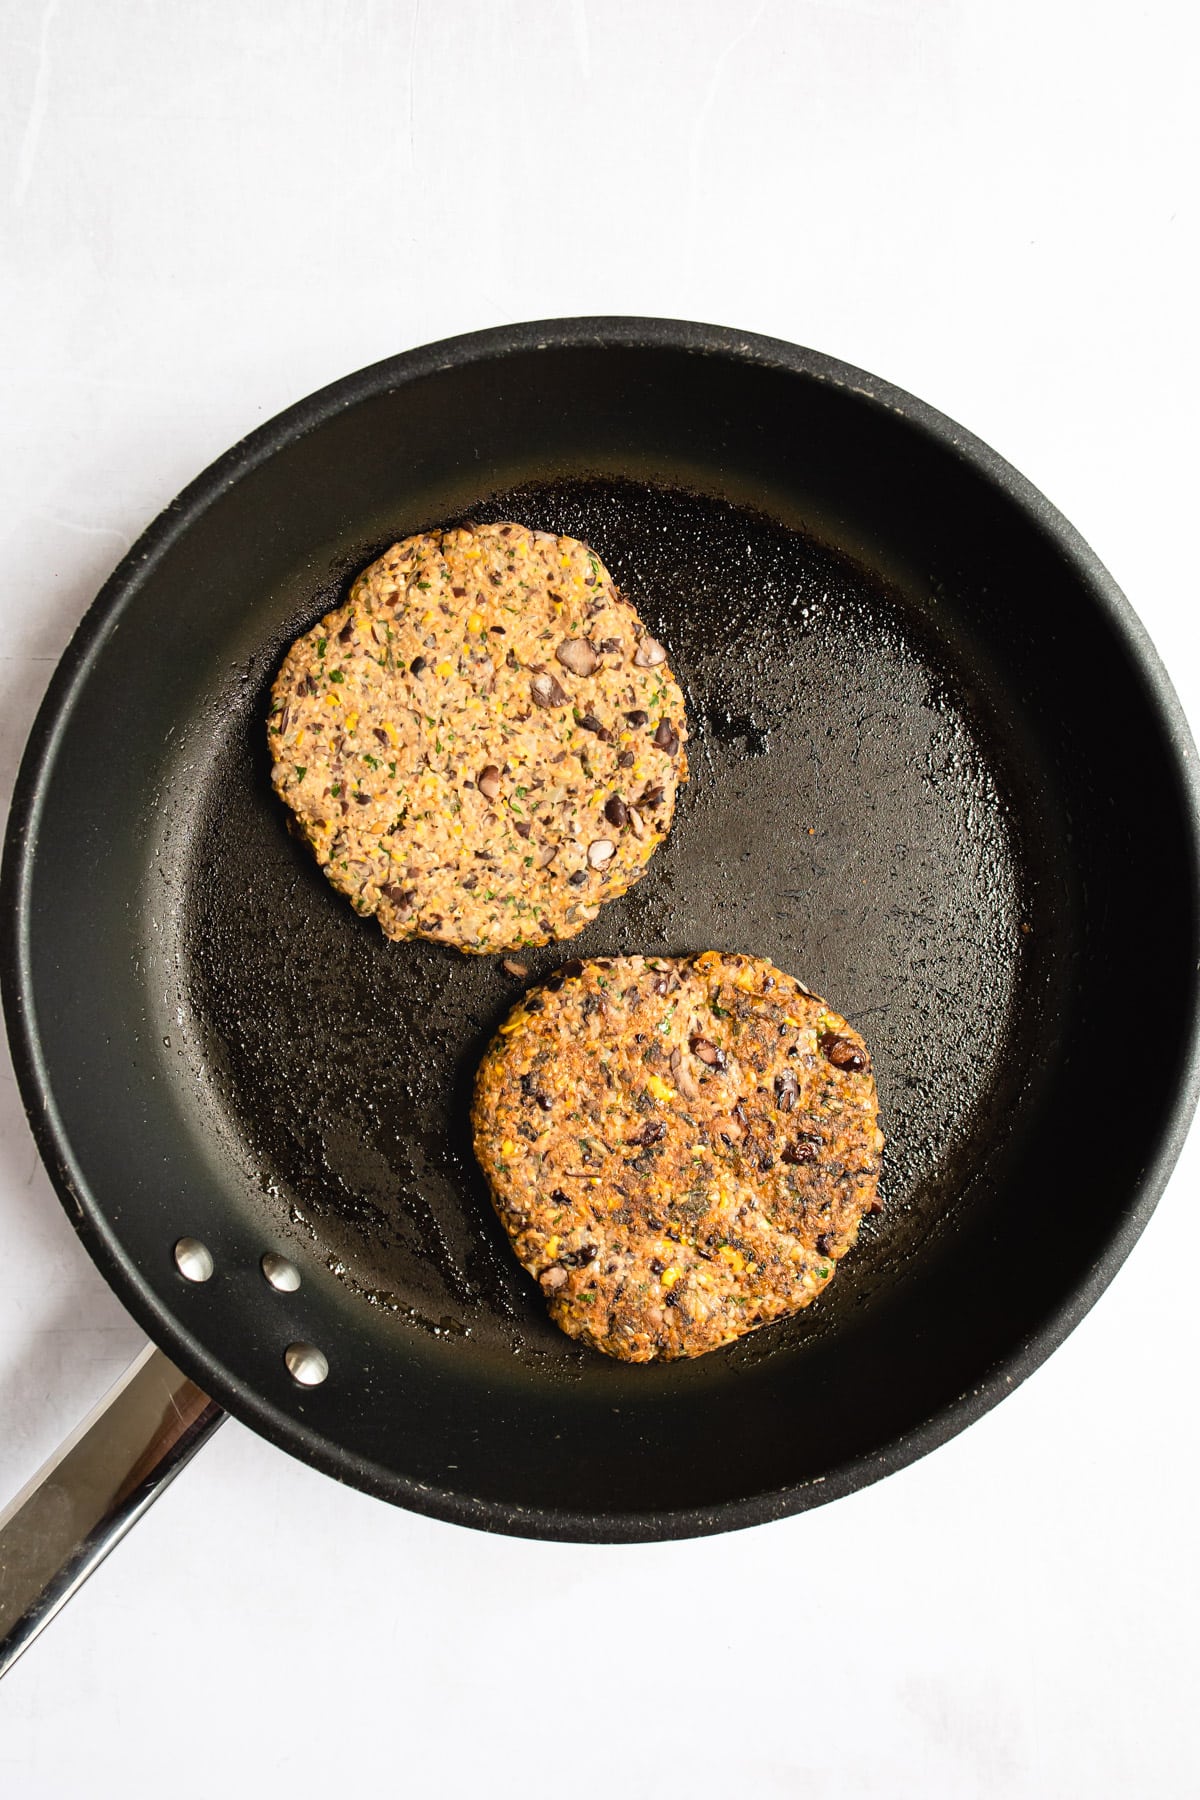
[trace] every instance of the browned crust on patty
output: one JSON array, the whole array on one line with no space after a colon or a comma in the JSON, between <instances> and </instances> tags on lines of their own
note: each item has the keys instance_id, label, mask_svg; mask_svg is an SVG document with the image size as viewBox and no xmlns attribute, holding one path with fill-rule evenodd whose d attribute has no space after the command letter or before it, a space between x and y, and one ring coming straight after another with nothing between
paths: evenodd
<instances>
[{"instance_id":1,"label":"browned crust on patty","mask_svg":"<svg viewBox=\"0 0 1200 1800\"><path fill-rule=\"evenodd\" d=\"M678 784L687 778L685 706L662 650L587 544L509 523L416 535L394 546L359 576L347 601L292 644L273 686L268 730L274 784L330 881L392 938L426 937L481 954L572 937L639 878L670 827Z\"/></svg>"},{"instance_id":2,"label":"browned crust on patty","mask_svg":"<svg viewBox=\"0 0 1200 1800\"><path fill-rule=\"evenodd\" d=\"M710 951L681 959L633 957L572 963L522 999L503 1024L478 1071L472 1115L476 1153L490 1184L494 1204L524 1268L540 1282L553 1319L564 1331L615 1357L634 1362L696 1356L809 1304L827 1287L839 1259L853 1247L863 1214L874 1209L883 1141L869 1056L862 1038L839 1014L765 959Z\"/></svg>"}]
</instances>

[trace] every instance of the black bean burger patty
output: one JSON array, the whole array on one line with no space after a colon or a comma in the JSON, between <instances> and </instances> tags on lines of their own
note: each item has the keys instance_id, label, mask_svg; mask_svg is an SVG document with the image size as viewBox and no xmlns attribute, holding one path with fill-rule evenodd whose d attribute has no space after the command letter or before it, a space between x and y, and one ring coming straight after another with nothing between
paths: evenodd
<instances>
[{"instance_id":1,"label":"black bean burger patty","mask_svg":"<svg viewBox=\"0 0 1200 1800\"><path fill-rule=\"evenodd\" d=\"M524 997L502 1025L477 1074L473 1114L475 1150L519 1260L542 1287L553 1319L565 1332L614 1357L635 1362L696 1356L809 1304L823 1292L876 1200L883 1137L869 1056L862 1038L826 1003L764 959L708 951L686 958L633 957L572 962Z\"/></svg>"},{"instance_id":2,"label":"black bean burger patty","mask_svg":"<svg viewBox=\"0 0 1200 1800\"><path fill-rule=\"evenodd\" d=\"M687 775L684 703L666 655L586 543L505 523L421 534L394 546L358 577L347 601L292 644L274 683L268 725L273 783L330 882L395 940L423 936L481 954L572 937L638 879L671 826L677 788Z\"/></svg>"}]
</instances>

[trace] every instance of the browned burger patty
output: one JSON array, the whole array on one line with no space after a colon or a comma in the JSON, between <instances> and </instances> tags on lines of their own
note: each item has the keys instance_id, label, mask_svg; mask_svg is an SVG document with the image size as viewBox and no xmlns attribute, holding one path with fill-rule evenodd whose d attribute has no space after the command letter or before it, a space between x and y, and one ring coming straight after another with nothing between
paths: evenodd
<instances>
[{"instance_id":1,"label":"browned burger patty","mask_svg":"<svg viewBox=\"0 0 1200 1800\"><path fill-rule=\"evenodd\" d=\"M809 1304L825 1289L875 1201L883 1138L869 1057L862 1038L824 1002L764 959L710 952L679 959L634 957L569 963L512 1010L477 1073L473 1114L475 1149L518 1258L541 1285L554 1320L564 1331L615 1357L635 1361L696 1356Z\"/></svg>"},{"instance_id":2,"label":"browned burger patty","mask_svg":"<svg viewBox=\"0 0 1200 1800\"><path fill-rule=\"evenodd\" d=\"M687 776L683 698L659 645L585 543L510 524L493 524L418 535L394 546L358 577L347 601L293 644L274 683L268 728L273 782L330 881L392 938L426 937L481 954L572 937L637 880L671 825L677 787Z\"/></svg>"}]
</instances>

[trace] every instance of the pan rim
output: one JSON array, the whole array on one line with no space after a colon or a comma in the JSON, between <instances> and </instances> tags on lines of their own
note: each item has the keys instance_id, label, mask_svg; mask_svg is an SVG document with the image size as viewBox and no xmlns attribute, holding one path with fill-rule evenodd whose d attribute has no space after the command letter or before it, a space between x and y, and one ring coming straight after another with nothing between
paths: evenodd
<instances>
[{"instance_id":1,"label":"pan rim","mask_svg":"<svg viewBox=\"0 0 1200 1800\"><path fill-rule=\"evenodd\" d=\"M983 1380L904 1434L804 1482L701 1508L606 1514L514 1505L424 1485L347 1451L246 1387L165 1308L122 1250L90 1195L59 1117L34 1022L29 957L29 895L42 802L54 766L57 743L97 651L127 600L173 545L220 496L278 451L350 406L444 370L532 351L579 347L670 350L774 368L846 391L936 440L1007 497L1057 549L1104 617L1142 682L1171 750L1189 840L1181 849L1194 889L1200 886L1200 779L1192 736L1175 690L1144 626L1114 579L1079 533L1031 483L989 446L925 402L874 375L829 356L782 340L711 324L628 315L532 321L468 333L402 352L336 379L256 428L205 469L153 520L99 589L53 673L24 750L11 800L0 873L0 991L17 1082L43 1164L71 1222L101 1272L144 1331L233 1416L313 1466L387 1500L446 1521L523 1537L598 1543L659 1541L748 1527L842 1497L917 1460L979 1419L1034 1371L1061 1344L1106 1289L1149 1220L1180 1153L1200 1094L1200 1014L1194 949L1188 1044L1176 1070L1165 1122L1122 1216L1101 1254L1027 1337L993 1365Z\"/></svg>"}]
</instances>

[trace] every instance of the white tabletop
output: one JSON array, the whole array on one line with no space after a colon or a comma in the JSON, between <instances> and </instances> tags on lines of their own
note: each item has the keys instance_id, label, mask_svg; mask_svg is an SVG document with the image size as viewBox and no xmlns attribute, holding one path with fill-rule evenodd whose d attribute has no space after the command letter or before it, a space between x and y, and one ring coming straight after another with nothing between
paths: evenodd
<instances>
[{"instance_id":1,"label":"white tabletop","mask_svg":"<svg viewBox=\"0 0 1200 1800\"><path fill-rule=\"evenodd\" d=\"M1150 628L1194 720L1200 717L1200 646L1196 639L1195 8L1098 0L745 0L397 0L215 0L205 7L11 0L0 72L4 281L0 363L0 786L7 801L23 739L54 661L105 574L150 518L216 453L281 407L340 374L409 345L503 321L586 313L654 314L717 321L810 344L890 378L962 421L1029 475L1088 537ZM1199 1142L1194 1135L1154 1219L1110 1292L1044 1368L984 1421L916 1466L831 1507L738 1535L648 1548L584 1548L491 1538L410 1515L343 1488L229 1424L13 1670L0 1689L0 1792L14 1800L275 1793L575 1794L1024 1800L1197 1793L1195 1272L1200 1263ZM6 1061L0 1065L0 1498L22 1482L130 1359L142 1340L76 1240L41 1170Z\"/></svg>"}]
</instances>

